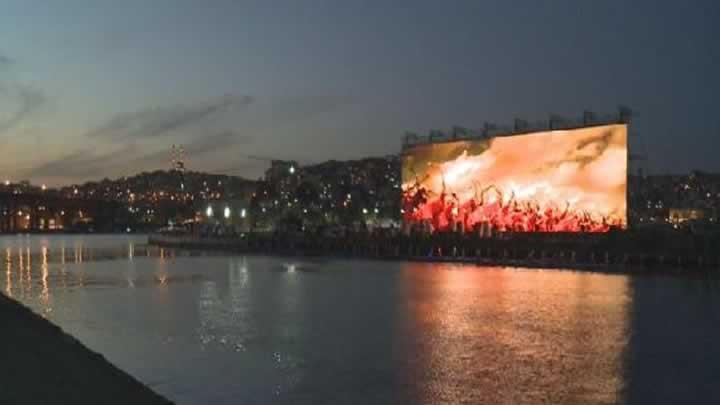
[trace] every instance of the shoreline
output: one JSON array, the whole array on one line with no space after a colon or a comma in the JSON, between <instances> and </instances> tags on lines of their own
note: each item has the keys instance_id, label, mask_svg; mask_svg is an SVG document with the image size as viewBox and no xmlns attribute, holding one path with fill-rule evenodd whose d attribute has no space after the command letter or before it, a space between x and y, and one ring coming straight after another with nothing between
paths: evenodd
<instances>
[{"instance_id":1,"label":"shoreline","mask_svg":"<svg viewBox=\"0 0 720 405\"><path fill-rule=\"evenodd\" d=\"M403 261L425 263L439 263L536 269L575 271L623 275L660 275L705 276L714 274L716 269L713 263L704 263L699 259L693 263L687 262L683 263L682 259L667 260L655 258L649 261L650 265L644 261L632 263L628 256L620 258L608 255L593 262L573 260L572 256L561 250L547 251L548 255L543 257L520 257L508 253L508 250L476 249L477 256L463 255L431 255L381 254L379 249L359 250L342 252L307 250L295 247L276 249L253 248L237 239L209 239L148 235L148 245L176 249L214 251L241 254L266 255L311 258L315 257L391 261Z\"/></svg>"},{"instance_id":2,"label":"shoreline","mask_svg":"<svg viewBox=\"0 0 720 405\"><path fill-rule=\"evenodd\" d=\"M45 404L49 403L96 404L169 404L173 403L108 361L102 354L92 351L71 335L16 300L0 292L0 318L5 328L0 336L0 404Z\"/></svg>"}]
</instances>

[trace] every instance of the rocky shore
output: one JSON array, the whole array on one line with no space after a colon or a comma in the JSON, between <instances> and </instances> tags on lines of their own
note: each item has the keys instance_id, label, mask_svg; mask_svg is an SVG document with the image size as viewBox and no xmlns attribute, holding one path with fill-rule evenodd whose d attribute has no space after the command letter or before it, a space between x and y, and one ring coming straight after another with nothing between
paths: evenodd
<instances>
[{"instance_id":1,"label":"rocky shore","mask_svg":"<svg viewBox=\"0 0 720 405\"><path fill-rule=\"evenodd\" d=\"M21 404L25 405L44 404L168 404L172 403L116 367L99 354L91 351L74 338L18 302L0 294L0 321L2 325L0 336L0 404Z\"/></svg>"}]
</instances>

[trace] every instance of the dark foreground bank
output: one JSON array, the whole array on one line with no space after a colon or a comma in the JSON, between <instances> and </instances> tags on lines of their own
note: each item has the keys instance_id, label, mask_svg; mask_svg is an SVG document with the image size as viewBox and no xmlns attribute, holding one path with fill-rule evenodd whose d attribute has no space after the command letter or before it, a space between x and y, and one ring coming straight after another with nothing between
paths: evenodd
<instances>
[{"instance_id":1,"label":"dark foreground bank","mask_svg":"<svg viewBox=\"0 0 720 405\"><path fill-rule=\"evenodd\" d=\"M110 363L101 355L90 350L59 328L12 299L0 293L0 321L2 328L0 335L0 404L167 404L171 403Z\"/></svg>"}]
</instances>

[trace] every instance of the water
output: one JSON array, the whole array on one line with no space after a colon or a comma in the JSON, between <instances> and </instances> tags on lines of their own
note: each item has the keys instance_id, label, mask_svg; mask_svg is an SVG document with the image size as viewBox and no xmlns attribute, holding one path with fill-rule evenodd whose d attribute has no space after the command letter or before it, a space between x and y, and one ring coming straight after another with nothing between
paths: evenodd
<instances>
[{"instance_id":1,"label":"water","mask_svg":"<svg viewBox=\"0 0 720 405\"><path fill-rule=\"evenodd\" d=\"M521 270L457 265L230 256L177 252L144 246L144 237L114 236L0 237L1 291L21 301L162 394L182 404L208 403L365 404L401 403L424 404L505 404L720 403L717 386L720 381L720 291L713 281L662 277L635 277L560 271Z\"/></svg>"}]
</instances>

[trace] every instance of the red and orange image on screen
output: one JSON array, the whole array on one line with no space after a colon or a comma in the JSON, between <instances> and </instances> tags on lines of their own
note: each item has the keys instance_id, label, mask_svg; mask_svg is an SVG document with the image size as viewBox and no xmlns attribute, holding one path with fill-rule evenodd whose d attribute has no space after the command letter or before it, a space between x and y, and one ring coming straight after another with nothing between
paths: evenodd
<instances>
[{"instance_id":1,"label":"red and orange image on screen","mask_svg":"<svg viewBox=\"0 0 720 405\"><path fill-rule=\"evenodd\" d=\"M500 231L535 232L605 232L613 227L626 228L627 136L627 125L617 124L566 130L557 130L485 139L414 145L405 149L402 164L402 204L404 220L408 223L427 223L435 230L447 230L461 225L467 232L484 225Z\"/></svg>"}]
</instances>

